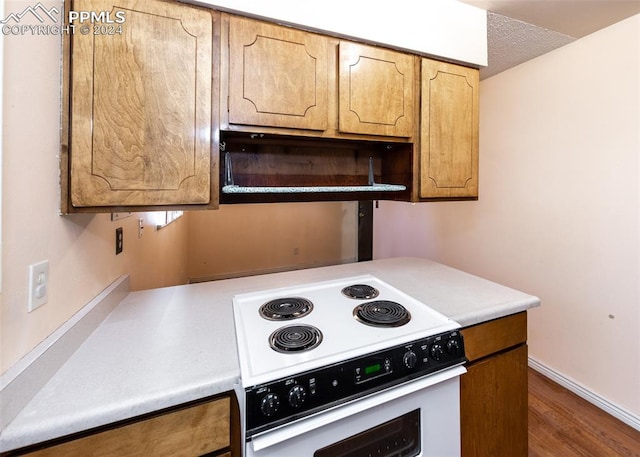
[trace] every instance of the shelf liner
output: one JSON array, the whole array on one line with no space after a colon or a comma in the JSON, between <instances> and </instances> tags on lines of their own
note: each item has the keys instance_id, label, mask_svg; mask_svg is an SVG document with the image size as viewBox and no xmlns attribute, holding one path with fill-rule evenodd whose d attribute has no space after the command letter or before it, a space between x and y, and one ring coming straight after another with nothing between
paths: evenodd
<instances>
[{"instance_id":1,"label":"shelf liner","mask_svg":"<svg viewBox=\"0 0 640 457\"><path fill-rule=\"evenodd\" d=\"M406 190L406 186L402 185L386 184L372 184L374 185L351 186L302 186L298 187L294 186L289 187L287 186L248 186L228 185L222 186L222 192L226 194L257 194L280 193L302 193L325 192L387 192L402 191Z\"/></svg>"}]
</instances>

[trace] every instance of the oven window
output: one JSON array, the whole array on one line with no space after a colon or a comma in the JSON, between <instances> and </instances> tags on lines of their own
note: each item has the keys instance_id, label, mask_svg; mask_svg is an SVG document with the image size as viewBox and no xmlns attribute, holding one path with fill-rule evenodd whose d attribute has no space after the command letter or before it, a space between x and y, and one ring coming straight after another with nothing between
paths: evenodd
<instances>
[{"instance_id":1,"label":"oven window","mask_svg":"<svg viewBox=\"0 0 640 457\"><path fill-rule=\"evenodd\" d=\"M408 413L336 443L316 451L313 457L360 457L365 456L388 457L416 457L421 451L420 432L420 410L417 409Z\"/></svg>"}]
</instances>

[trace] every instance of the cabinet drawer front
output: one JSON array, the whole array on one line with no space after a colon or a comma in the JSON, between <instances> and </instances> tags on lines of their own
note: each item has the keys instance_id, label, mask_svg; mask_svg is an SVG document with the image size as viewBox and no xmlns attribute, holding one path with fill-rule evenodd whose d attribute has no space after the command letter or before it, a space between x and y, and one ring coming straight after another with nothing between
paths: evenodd
<instances>
[{"instance_id":1,"label":"cabinet drawer front","mask_svg":"<svg viewBox=\"0 0 640 457\"><path fill-rule=\"evenodd\" d=\"M81 11L108 11L125 16L121 34L104 36L75 34L72 38L71 83L71 202L75 207L134 205L202 204L210 201L211 158L212 54L212 17L210 12L191 7L163 2L124 0L116 5L110 0L77 0L72 7Z\"/></svg>"},{"instance_id":2,"label":"cabinet drawer front","mask_svg":"<svg viewBox=\"0 0 640 457\"><path fill-rule=\"evenodd\" d=\"M462 329L461 334L463 335L466 355L470 362L525 342L527 338L527 321L526 312L520 313L508 316L484 323Z\"/></svg>"},{"instance_id":3,"label":"cabinet drawer front","mask_svg":"<svg viewBox=\"0 0 640 457\"><path fill-rule=\"evenodd\" d=\"M414 56L393 51L347 42L339 42L339 132L402 137L412 137L414 133Z\"/></svg>"},{"instance_id":4,"label":"cabinet drawer front","mask_svg":"<svg viewBox=\"0 0 640 457\"><path fill-rule=\"evenodd\" d=\"M229 123L238 124L320 130L327 129L327 60L327 39L322 36L238 17L232 15L229 19Z\"/></svg>"},{"instance_id":5,"label":"cabinet drawer front","mask_svg":"<svg viewBox=\"0 0 640 457\"><path fill-rule=\"evenodd\" d=\"M127 425L27 454L30 457L84 457L90 455L96 457L142 457L146 456L189 457L203 455L230 446L230 398L222 398L217 400Z\"/></svg>"}]
</instances>

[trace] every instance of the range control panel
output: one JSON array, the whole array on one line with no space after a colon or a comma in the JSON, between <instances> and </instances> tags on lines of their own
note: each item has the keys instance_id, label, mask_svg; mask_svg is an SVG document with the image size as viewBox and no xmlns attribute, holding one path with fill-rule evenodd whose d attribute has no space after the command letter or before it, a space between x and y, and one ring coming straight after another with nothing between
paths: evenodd
<instances>
[{"instance_id":1,"label":"range control panel","mask_svg":"<svg viewBox=\"0 0 640 457\"><path fill-rule=\"evenodd\" d=\"M246 433L247 437L347 401L414 379L466 362L463 338L459 331L452 331L407 343L290 377L259 385L245 389L246 413Z\"/></svg>"}]
</instances>

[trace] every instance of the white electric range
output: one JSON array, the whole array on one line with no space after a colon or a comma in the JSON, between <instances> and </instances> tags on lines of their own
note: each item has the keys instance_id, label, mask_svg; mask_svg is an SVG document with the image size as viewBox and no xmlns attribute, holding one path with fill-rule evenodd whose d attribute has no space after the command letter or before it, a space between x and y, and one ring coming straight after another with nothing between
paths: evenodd
<instances>
[{"instance_id":1,"label":"white electric range","mask_svg":"<svg viewBox=\"0 0 640 457\"><path fill-rule=\"evenodd\" d=\"M285 456L360 456L363 449L353 444L362 443L376 455L413 456L437 455L441 457L459 453L459 409L458 378L464 371L464 345L457 323L373 275L358 276L236 295L233 304L242 382L236 389L240 404L245 455L258 457ZM437 411L415 402L428 398L439 405ZM389 446L388 434L380 434L380 427L390 427L395 445ZM449 394L436 397L432 393L444 389ZM434 444L427 434L438 436L438 445Z\"/></svg>"}]
</instances>

